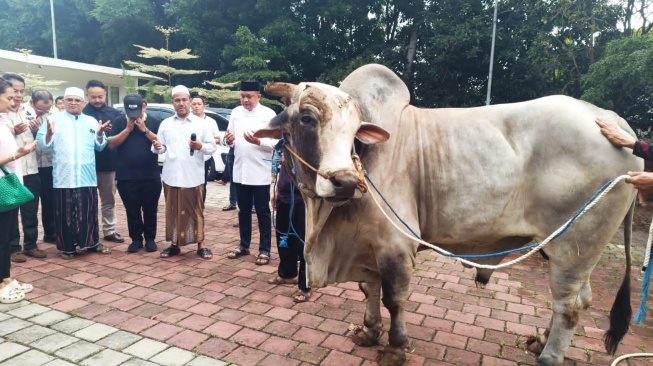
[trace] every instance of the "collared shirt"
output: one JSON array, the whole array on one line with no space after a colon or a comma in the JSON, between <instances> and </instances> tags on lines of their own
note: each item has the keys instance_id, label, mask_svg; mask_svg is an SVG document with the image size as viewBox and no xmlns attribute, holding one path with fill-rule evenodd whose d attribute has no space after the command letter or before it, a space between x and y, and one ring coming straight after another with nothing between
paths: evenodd
<instances>
[{"instance_id":1,"label":"collared shirt","mask_svg":"<svg viewBox=\"0 0 653 366\"><path fill-rule=\"evenodd\" d=\"M190 113L183 121L176 114L162 121L157 134L158 141L162 144L162 148L159 152L152 146L151 151L155 153L166 153L162 171L162 181L170 186L184 188L191 188L203 185L205 181L204 160L204 154L212 155L216 150L216 146L213 135L204 120ZM202 142L202 148L191 155L189 145L192 133L196 133L196 139Z\"/></svg>"},{"instance_id":2,"label":"collared shirt","mask_svg":"<svg viewBox=\"0 0 653 366\"><path fill-rule=\"evenodd\" d=\"M35 119L36 115L32 108L25 104L24 104L19 107L17 111L8 111L7 116L9 121L8 126L12 134L14 134L14 127L22 122L29 126L29 123ZM20 162L22 166L22 171L24 175L38 174L38 166L36 154L37 153L33 152L20 159ZM34 141L34 135L29 128L19 135L15 135L16 142L19 147L30 143Z\"/></svg>"},{"instance_id":3,"label":"collared shirt","mask_svg":"<svg viewBox=\"0 0 653 366\"><path fill-rule=\"evenodd\" d=\"M244 138L244 133L250 131L255 131L266 126L271 119L277 115L272 109L259 104L250 111L241 106L236 107L231 114L228 128L234 135L234 154L235 158L234 163L232 181L238 183L248 185L267 185L271 184L271 158L274 147L279 140L262 137L260 146L247 142Z\"/></svg>"},{"instance_id":4,"label":"collared shirt","mask_svg":"<svg viewBox=\"0 0 653 366\"><path fill-rule=\"evenodd\" d=\"M15 154L18 147L13 134L9 127L10 121L4 114L0 114L0 156L5 157ZM25 158L22 157L14 161L11 161L4 165L4 168L10 173L15 173L22 183L22 167L21 160ZM0 177L4 176L4 173L0 169Z\"/></svg>"},{"instance_id":5,"label":"collared shirt","mask_svg":"<svg viewBox=\"0 0 653 366\"><path fill-rule=\"evenodd\" d=\"M75 116L67 112L55 113L50 118L54 125L54 133L50 142L46 144L47 124L43 124L39 130L37 136L38 145L42 150L53 149L53 188L69 188L92 187L97 186L95 163L95 151L102 151L107 144L107 138L102 132L102 142L97 142L98 121L92 117L82 114Z\"/></svg>"},{"instance_id":6,"label":"collared shirt","mask_svg":"<svg viewBox=\"0 0 653 366\"><path fill-rule=\"evenodd\" d=\"M82 113L104 123L114 120L122 114L121 112L114 108L104 104L99 108L95 108L92 104L88 103L83 109ZM104 149L104 150L95 154L96 158L96 171L101 172L110 172L115 171L115 165L117 156L115 150L109 149ZM111 131L106 135L110 136L113 135L113 131Z\"/></svg>"},{"instance_id":7,"label":"collared shirt","mask_svg":"<svg viewBox=\"0 0 653 366\"><path fill-rule=\"evenodd\" d=\"M38 146L36 150L36 155L38 168L52 167L53 153L53 149L41 150ZM56 107L53 113L52 111L47 114L42 116L41 120L43 121L42 124L47 124L47 119L55 113L60 113Z\"/></svg>"},{"instance_id":8,"label":"collared shirt","mask_svg":"<svg viewBox=\"0 0 653 366\"><path fill-rule=\"evenodd\" d=\"M213 118L209 117L204 114L203 117L198 117L203 119L207 125L211 132L214 138L220 138L220 132L218 128L217 123ZM212 154L205 154L204 157L204 161L208 161L212 156Z\"/></svg>"}]
</instances>

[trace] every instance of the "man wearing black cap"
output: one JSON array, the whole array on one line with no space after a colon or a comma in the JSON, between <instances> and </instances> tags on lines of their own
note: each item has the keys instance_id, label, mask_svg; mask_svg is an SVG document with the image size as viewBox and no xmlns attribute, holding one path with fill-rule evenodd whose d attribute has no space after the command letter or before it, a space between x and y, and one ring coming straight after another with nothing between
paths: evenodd
<instances>
[{"instance_id":1,"label":"man wearing black cap","mask_svg":"<svg viewBox=\"0 0 653 366\"><path fill-rule=\"evenodd\" d=\"M228 258L233 259L250 253L252 217L250 210L253 200L258 221L260 237L259 254L255 263L259 265L268 264L270 260L271 238L271 216L269 204L270 198L271 170L271 156L277 140L266 138L259 139L253 136L253 132L267 125L276 114L273 110L260 104L260 84L256 81L242 81L240 94L241 106L237 107L232 111L228 128L225 137L228 144L234 147L235 160L233 169L232 182L236 187L238 205L240 209L239 213L240 245L229 252Z\"/></svg>"},{"instance_id":2,"label":"man wearing black cap","mask_svg":"<svg viewBox=\"0 0 653 366\"><path fill-rule=\"evenodd\" d=\"M157 159L157 155L151 153L152 142L156 140L159 127L161 121L149 116L145 113L146 109L146 101L138 94L128 94L124 99L124 106L127 116L120 116L114 120L112 129L115 134L109 138L108 147L117 150L116 171L117 189L125 207L129 233L132 242L128 247L128 252L132 253L137 252L143 247L143 239L145 239L145 249L149 252L157 251L155 240L157 225L157 210L159 198L162 188Z\"/></svg>"}]
</instances>

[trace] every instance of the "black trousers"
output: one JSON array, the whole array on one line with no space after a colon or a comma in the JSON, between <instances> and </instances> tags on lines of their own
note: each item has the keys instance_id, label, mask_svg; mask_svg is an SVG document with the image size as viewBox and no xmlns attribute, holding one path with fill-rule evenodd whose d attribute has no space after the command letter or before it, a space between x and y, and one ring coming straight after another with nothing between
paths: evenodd
<instances>
[{"instance_id":1,"label":"black trousers","mask_svg":"<svg viewBox=\"0 0 653 366\"><path fill-rule=\"evenodd\" d=\"M271 212L269 207L270 195L270 185L257 186L240 184L232 182L231 184L235 184L237 193L237 200L240 210L238 215L239 219L240 243L239 247L242 249L250 249L252 226L252 214L250 210L254 201L258 222L260 237L259 253L270 254L271 244Z\"/></svg>"},{"instance_id":2,"label":"black trousers","mask_svg":"<svg viewBox=\"0 0 653 366\"><path fill-rule=\"evenodd\" d=\"M295 203L292 209L292 221L291 218L291 205L277 200L277 207L275 220L276 224L276 231L277 245L280 263L278 269L278 274L280 278L289 279L298 276L298 286L300 290L305 291L309 290L306 279L306 263L303 255L304 245L297 236L293 235L293 231L290 227L291 220L295 232L304 240L305 236L305 207L303 202ZM279 246L285 238L286 247ZM299 261L299 271L297 264Z\"/></svg>"},{"instance_id":3,"label":"black trousers","mask_svg":"<svg viewBox=\"0 0 653 366\"><path fill-rule=\"evenodd\" d=\"M41 184L40 194L41 212L41 223L43 227L44 235L44 241L54 242L56 240L55 217L54 197L53 194L54 191L53 186L53 167L45 167L43 168L39 168L39 176Z\"/></svg>"},{"instance_id":4,"label":"black trousers","mask_svg":"<svg viewBox=\"0 0 653 366\"><path fill-rule=\"evenodd\" d=\"M0 281L12 277L10 276L11 260L10 261L11 251L9 240L10 234L10 228L18 224L18 209L14 209L9 211L0 213Z\"/></svg>"},{"instance_id":5,"label":"black trousers","mask_svg":"<svg viewBox=\"0 0 653 366\"><path fill-rule=\"evenodd\" d=\"M117 182L117 188L126 211L129 235L133 241L154 240L156 236L157 224L157 215L158 203L162 188L162 184L160 179L153 179L151 180L121 180Z\"/></svg>"},{"instance_id":6,"label":"black trousers","mask_svg":"<svg viewBox=\"0 0 653 366\"><path fill-rule=\"evenodd\" d=\"M205 203L206 199L207 190L206 189L208 178L209 173L210 171L210 167L214 160L212 156L211 158L205 161L204 164L205 172L205 176L204 189L202 199L203 197L203 203Z\"/></svg>"},{"instance_id":7,"label":"black trousers","mask_svg":"<svg viewBox=\"0 0 653 366\"><path fill-rule=\"evenodd\" d=\"M230 187L230 191L229 200L231 205L236 205L237 203L237 194L234 182L233 181L233 171L234 159L235 159L234 155L230 155L228 154L226 158L226 171L229 176L230 182L231 180Z\"/></svg>"},{"instance_id":8,"label":"black trousers","mask_svg":"<svg viewBox=\"0 0 653 366\"><path fill-rule=\"evenodd\" d=\"M36 249L38 237L38 204L40 189L40 181L39 174L23 175L23 183L35 197L33 199L19 207L23 231L23 249L26 250ZM20 232L17 220L14 225L10 228L10 239L11 253L21 252L20 237Z\"/></svg>"}]
</instances>

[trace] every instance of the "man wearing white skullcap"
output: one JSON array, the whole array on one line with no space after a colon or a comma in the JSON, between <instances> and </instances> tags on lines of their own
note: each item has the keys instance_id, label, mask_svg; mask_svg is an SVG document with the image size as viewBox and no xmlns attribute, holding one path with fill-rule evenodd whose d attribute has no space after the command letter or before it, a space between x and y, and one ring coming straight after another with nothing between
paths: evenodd
<instances>
[{"instance_id":1,"label":"man wearing white skullcap","mask_svg":"<svg viewBox=\"0 0 653 366\"><path fill-rule=\"evenodd\" d=\"M57 249L62 251L62 259L72 259L78 253L76 247L82 250L109 253L109 249L99 243L97 184L95 168L95 151L103 151L108 141L103 131L106 126L100 123L95 119L82 113L85 102L83 89L69 86L64 92L65 111L54 114L49 118L48 123L41 126L36 137L40 150L53 149L53 176L56 240Z\"/></svg>"},{"instance_id":2,"label":"man wearing white skullcap","mask_svg":"<svg viewBox=\"0 0 653 366\"><path fill-rule=\"evenodd\" d=\"M180 246L198 243L197 255L204 259L212 259L212 252L203 246L204 236L203 196L204 188L204 155L212 155L217 148L211 130L203 120L191 113L191 101L189 89L182 85L177 85L172 90L172 104L177 114L161 122L157 135L157 140L153 141L152 151L159 154L166 153L166 158L163 165L162 178L166 202L166 241L171 242L171 246L161 252L161 257L165 258L180 254Z\"/></svg>"}]
</instances>

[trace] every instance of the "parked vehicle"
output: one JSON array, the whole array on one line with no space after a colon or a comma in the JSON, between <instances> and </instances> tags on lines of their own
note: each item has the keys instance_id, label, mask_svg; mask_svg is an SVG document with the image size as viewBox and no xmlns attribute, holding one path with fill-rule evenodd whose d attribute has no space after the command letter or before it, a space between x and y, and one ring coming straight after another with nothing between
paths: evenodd
<instances>
[{"instance_id":1,"label":"parked vehicle","mask_svg":"<svg viewBox=\"0 0 653 366\"><path fill-rule=\"evenodd\" d=\"M218 179L224 171L225 167L221 154L228 153L229 148L219 143L216 151L213 155L213 165L210 169L208 177L209 181ZM175 113L174 107L170 104L147 103L147 114L162 121L174 115ZM225 117L224 114L230 115L231 110L222 108L218 108L221 113L217 113L211 108L207 108L205 114L215 120L218 126L221 141L223 140L229 122L228 117ZM165 153L163 154L159 154L158 159L159 165L161 168L165 159ZM124 104L115 104L113 107L124 113Z\"/></svg>"}]
</instances>

